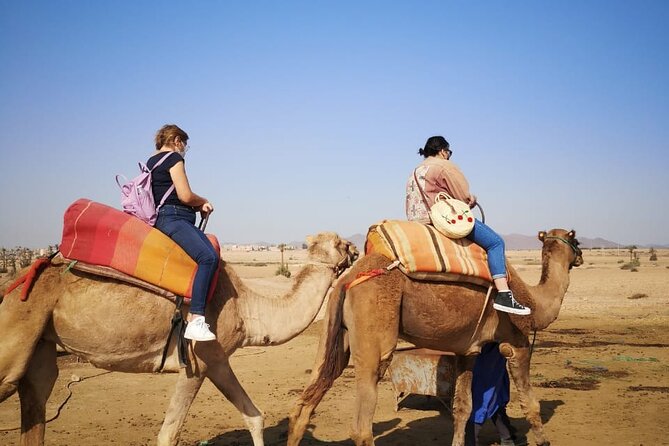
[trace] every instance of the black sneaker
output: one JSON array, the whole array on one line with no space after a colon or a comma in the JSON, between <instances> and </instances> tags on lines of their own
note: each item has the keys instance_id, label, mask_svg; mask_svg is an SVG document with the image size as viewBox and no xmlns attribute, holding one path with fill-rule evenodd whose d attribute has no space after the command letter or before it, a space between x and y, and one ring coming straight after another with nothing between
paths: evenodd
<instances>
[{"instance_id":1,"label":"black sneaker","mask_svg":"<svg viewBox=\"0 0 669 446\"><path fill-rule=\"evenodd\" d=\"M525 307L519 303L515 300L511 291L501 291L497 293L494 301L493 308L499 311L510 313L518 315L528 315L532 312L529 308Z\"/></svg>"}]
</instances>

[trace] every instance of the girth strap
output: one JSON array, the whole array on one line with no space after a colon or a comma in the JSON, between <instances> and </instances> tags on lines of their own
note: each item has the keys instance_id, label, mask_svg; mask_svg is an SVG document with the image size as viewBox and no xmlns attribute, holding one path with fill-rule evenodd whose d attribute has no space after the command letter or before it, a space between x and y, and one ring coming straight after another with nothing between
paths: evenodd
<instances>
[{"instance_id":1,"label":"girth strap","mask_svg":"<svg viewBox=\"0 0 669 446\"><path fill-rule=\"evenodd\" d=\"M177 335L176 346L180 367L183 368L187 366L188 362L186 344L184 337L184 332L186 327L184 319L181 311L181 307L184 301L183 296L176 296L176 300L175 304L176 306L171 323L171 326L163 352L160 365L158 372L162 372L166 361L170 342L176 329Z\"/></svg>"}]
</instances>

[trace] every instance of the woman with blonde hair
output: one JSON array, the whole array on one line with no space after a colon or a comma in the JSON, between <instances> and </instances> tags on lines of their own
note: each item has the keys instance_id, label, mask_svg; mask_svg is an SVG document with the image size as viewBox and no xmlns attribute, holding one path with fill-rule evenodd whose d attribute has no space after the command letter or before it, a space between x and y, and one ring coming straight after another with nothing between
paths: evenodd
<instances>
[{"instance_id":1,"label":"woman with blonde hair","mask_svg":"<svg viewBox=\"0 0 669 446\"><path fill-rule=\"evenodd\" d=\"M220 255L202 231L195 226L196 212L200 212L202 219L214 211L214 207L208 200L192 191L185 170L185 155L188 149L188 134L176 125L170 124L163 126L155 136L156 153L146 162L148 169L156 168L152 172L152 189L157 208L161 202L155 227L175 241L198 265L193 282L190 311L187 317L188 323L184 334L185 338L197 341L210 341L216 338L205 321L205 305L210 285L219 265Z\"/></svg>"}]
</instances>

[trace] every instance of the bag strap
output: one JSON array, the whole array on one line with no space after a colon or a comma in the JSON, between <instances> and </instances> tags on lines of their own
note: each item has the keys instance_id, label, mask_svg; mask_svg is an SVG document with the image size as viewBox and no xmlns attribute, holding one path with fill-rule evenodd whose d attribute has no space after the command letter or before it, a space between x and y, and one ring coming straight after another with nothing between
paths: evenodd
<instances>
[{"instance_id":1,"label":"bag strap","mask_svg":"<svg viewBox=\"0 0 669 446\"><path fill-rule=\"evenodd\" d=\"M128 181L127 177L121 174L117 175L116 175L115 179L120 189L123 190L123 186L119 180L119 178L125 179L124 180L123 184L126 184Z\"/></svg>"},{"instance_id":2,"label":"bag strap","mask_svg":"<svg viewBox=\"0 0 669 446\"><path fill-rule=\"evenodd\" d=\"M156 208L156 213L162 207L168 197L176 187L173 183L172 186L166 191L157 207ZM169 152L163 156L154 166L149 172L151 172L164 162L173 152Z\"/></svg>"},{"instance_id":3,"label":"bag strap","mask_svg":"<svg viewBox=\"0 0 669 446\"><path fill-rule=\"evenodd\" d=\"M173 183L172 186L166 191L161 200L159 204L156 208L156 213L162 207L168 197L172 192L175 188L175 186Z\"/></svg>"},{"instance_id":4,"label":"bag strap","mask_svg":"<svg viewBox=\"0 0 669 446\"><path fill-rule=\"evenodd\" d=\"M427 210L428 214L429 215L431 207L429 206L426 194L421 187L416 173L417 169L418 168L416 168L413 173L414 175L414 179L419 190L424 203Z\"/></svg>"},{"instance_id":5,"label":"bag strap","mask_svg":"<svg viewBox=\"0 0 669 446\"><path fill-rule=\"evenodd\" d=\"M153 168L148 171L151 172L163 163L173 152L168 152L155 164Z\"/></svg>"}]
</instances>

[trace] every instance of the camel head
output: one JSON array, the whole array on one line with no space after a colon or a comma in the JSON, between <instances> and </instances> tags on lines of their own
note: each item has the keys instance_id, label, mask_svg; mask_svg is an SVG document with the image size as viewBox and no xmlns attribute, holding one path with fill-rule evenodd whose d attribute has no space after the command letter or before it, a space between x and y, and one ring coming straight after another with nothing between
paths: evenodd
<instances>
[{"instance_id":1,"label":"camel head","mask_svg":"<svg viewBox=\"0 0 669 446\"><path fill-rule=\"evenodd\" d=\"M308 258L310 262L327 264L331 266L337 276L338 276L351 265L357 258L359 253L356 247L350 242L340 238L335 232L324 232L316 235L307 237L308 251Z\"/></svg>"},{"instance_id":2,"label":"camel head","mask_svg":"<svg viewBox=\"0 0 669 446\"><path fill-rule=\"evenodd\" d=\"M549 231L541 231L537 234L539 239L543 244L543 254L551 255L552 253L556 253L561 250L566 250L569 257L570 255L569 268L577 267L583 264L582 252L579 246L579 242L576 238L575 230L568 231L561 229L553 229Z\"/></svg>"}]
</instances>

